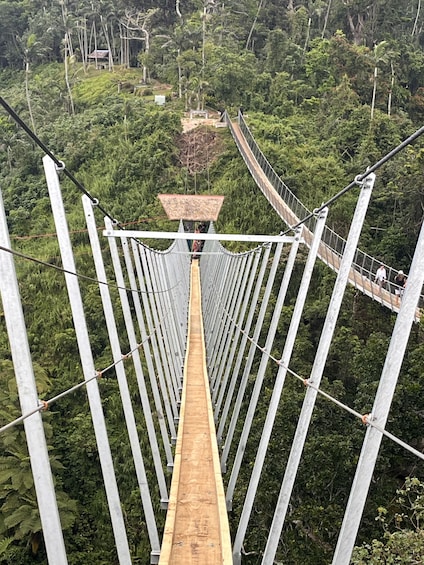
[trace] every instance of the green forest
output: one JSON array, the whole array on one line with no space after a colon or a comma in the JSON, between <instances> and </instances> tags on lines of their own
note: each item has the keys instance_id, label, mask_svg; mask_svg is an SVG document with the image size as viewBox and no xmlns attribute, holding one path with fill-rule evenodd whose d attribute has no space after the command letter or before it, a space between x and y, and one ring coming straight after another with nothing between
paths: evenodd
<instances>
[{"instance_id":1,"label":"green forest","mask_svg":"<svg viewBox=\"0 0 424 565\"><path fill-rule=\"evenodd\" d=\"M286 228L255 185L228 130L205 125L186 132L182 121L192 109L218 117L225 109L233 119L242 107L246 122L275 171L302 202L313 211L424 125L424 11L420 0L226 0L155 0L0 0L0 96L42 142L121 225L150 230L174 230L177 226L168 220L157 197L161 193L225 195L225 200L216 227L217 233L276 234ZM61 264L42 163L43 151L2 106L0 110L0 182L13 248L23 256L15 258L39 397L52 397L81 380L81 365L62 274L41 264ZM331 561L363 437L363 427L323 401L319 401L276 563L322 565ZM118 563L86 394L83 389L62 399L43 416L70 565L108 565ZM422 461L385 439L381 449L352 561L353 565L424 562L424 469ZM360 241L360 248L383 263L408 272L424 213L424 140L419 138L378 169L376 183ZM348 288L325 370L326 391L361 413L370 411L396 315ZM20 424L0 434L0 563L15 565L47 562L24 431ZM271 453L273 464L266 469L244 546L243 565L260 563L304 392L294 383L287 385L273 434ZM134 564L149 564L149 542L133 472L129 444L121 432L124 423L116 379L106 377L100 384ZM424 447L424 337L420 324L413 325L389 421L389 431L420 451ZM322 263L317 265L292 360L293 368L300 374L309 374L336 276ZM61 180L78 271L93 278L94 270L81 204L81 193L68 177ZM21 415L4 316L0 313L0 426ZM94 355L98 366L108 366L110 350L96 281L88 279L82 283ZM353 189L330 207L328 226L342 236L347 236L358 193ZM251 463L243 465L230 519L233 534L251 472ZM277 331L283 343L296 296L290 293ZM246 448L246 461L254 461L255 436ZM270 394L269 385L261 399L263 414ZM165 514L156 508L162 528ZM153 474L151 461L146 472Z\"/></svg>"}]
</instances>

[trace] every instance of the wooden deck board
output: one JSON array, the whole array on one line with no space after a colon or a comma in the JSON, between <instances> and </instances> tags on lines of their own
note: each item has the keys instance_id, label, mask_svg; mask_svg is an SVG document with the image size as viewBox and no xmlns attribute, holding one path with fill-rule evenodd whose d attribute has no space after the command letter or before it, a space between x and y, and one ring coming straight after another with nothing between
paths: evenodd
<instances>
[{"instance_id":1,"label":"wooden deck board","mask_svg":"<svg viewBox=\"0 0 424 565\"><path fill-rule=\"evenodd\" d=\"M229 528L216 439L216 434L210 397L205 352L201 306L199 268L198 261L193 261L191 269L191 287L188 342L184 372L184 379L179 426L169 504L159 565L230 565L232 561Z\"/></svg>"}]
</instances>

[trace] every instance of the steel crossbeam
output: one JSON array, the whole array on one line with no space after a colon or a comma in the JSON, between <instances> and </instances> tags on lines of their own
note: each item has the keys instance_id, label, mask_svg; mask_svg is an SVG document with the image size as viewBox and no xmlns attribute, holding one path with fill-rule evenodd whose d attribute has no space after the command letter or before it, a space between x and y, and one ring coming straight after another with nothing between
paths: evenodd
<instances>
[{"instance_id":1,"label":"steel crossbeam","mask_svg":"<svg viewBox=\"0 0 424 565\"><path fill-rule=\"evenodd\" d=\"M132 237L138 239L154 239L177 240L181 239L190 241L195 239L196 240L212 241L216 240L223 241L270 243L288 242L292 241L293 237L286 235L260 235L238 234L229 234L177 232L165 232L126 230L116 230L111 227L102 233L107 237Z\"/></svg>"}]
</instances>

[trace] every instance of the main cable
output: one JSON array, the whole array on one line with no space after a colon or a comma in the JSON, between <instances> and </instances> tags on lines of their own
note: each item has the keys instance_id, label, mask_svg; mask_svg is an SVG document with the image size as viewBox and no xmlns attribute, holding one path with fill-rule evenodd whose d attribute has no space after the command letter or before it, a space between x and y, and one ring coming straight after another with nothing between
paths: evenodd
<instances>
[{"instance_id":1,"label":"main cable","mask_svg":"<svg viewBox=\"0 0 424 565\"><path fill-rule=\"evenodd\" d=\"M106 210L100 205L97 199L93 197L80 181L78 181L75 177L66 167L63 162L56 157L42 141L29 127L1 96L0 98L0 103L3 107L15 121L44 152L52 159L58 168L90 199L92 203L96 205L103 214L113 221L114 224L119 225L116 219Z\"/></svg>"},{"instance_id":2,"label":"main cable","mask_svg":"<svg viewBox=\"0 0 424 565\"><path fill-rule=\"evenodd\" d=\"M29 136L54 162L58 170L63 172L77 187L81 192L89 198L93 205L97 207L102 213L112 221L112 223L122 229L123 225L115 218L102 206L97 198L93 197L80 181L67 169L65 164L55 156L45 144L31 129L4 99L4 98L0 96L0 103L3 107L15 121ZM149 247L137 238L133 238L140 246L147 249ZM157 252L156 250L152 250L153 252Z\"/></svg>"}]
</instances>

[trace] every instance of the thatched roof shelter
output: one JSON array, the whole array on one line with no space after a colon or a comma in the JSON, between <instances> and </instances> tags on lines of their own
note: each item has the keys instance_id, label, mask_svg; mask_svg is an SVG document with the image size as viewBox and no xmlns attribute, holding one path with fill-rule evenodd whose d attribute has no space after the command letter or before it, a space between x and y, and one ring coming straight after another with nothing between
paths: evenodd
<instances>
[{"instance_id":1,"label":"thatched roof shelter","mask_svg":"<svg viewBox=\"0 0 424 565\"><path fill-rule=\"evenodd\" d=\"M216 221L218 216L225 196L199 195L158 194L158 196L169 220L209 221Z\"/></svg>"}]
</instances>

